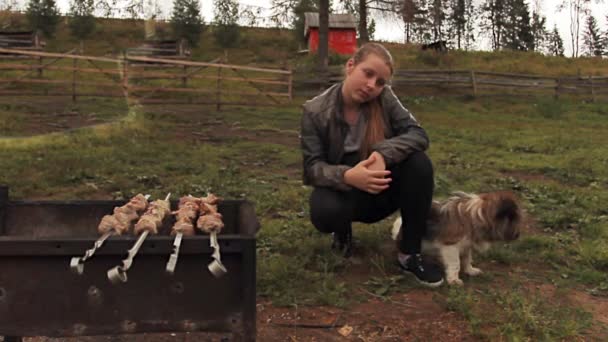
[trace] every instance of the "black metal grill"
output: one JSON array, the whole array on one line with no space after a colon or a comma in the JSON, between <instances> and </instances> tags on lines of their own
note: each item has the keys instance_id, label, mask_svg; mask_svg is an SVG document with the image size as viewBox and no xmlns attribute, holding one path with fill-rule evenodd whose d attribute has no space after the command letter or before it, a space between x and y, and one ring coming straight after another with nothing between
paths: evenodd
<instances>
[{"instance_id":1,"label":"black metal grill","mask_svg":"<svg viewBox=\"0 0 608 342\"><path fill-rule=\"evenodd\" d=\"M255 234L259 227L253 206L248 201L222 201L218 208L223 217L225 226L219 238L223 263L229 271L224 277L216 278L206 269L213 251L205 234L184 238L174 276L165 274L165 265L173 247L173 238L167 235L152 236L147 238L135 259L127 283L112 285L106 275L107 270L119 264L137 238L130 236L111 236L91 259L87 261L83 276L70 272L69 263L72 256L81 256L97 239L96 228L102 216L125 203L117 201L8 201L8 187L0 187L0 335L13 336L75 336L121 334L152 332L230 332L235 340L255 340L255 281ZM168 221L160 232L168 232L173 223ZM176 208L178 203L172 202L172 208Z\"/></svg>"}]
</instances>

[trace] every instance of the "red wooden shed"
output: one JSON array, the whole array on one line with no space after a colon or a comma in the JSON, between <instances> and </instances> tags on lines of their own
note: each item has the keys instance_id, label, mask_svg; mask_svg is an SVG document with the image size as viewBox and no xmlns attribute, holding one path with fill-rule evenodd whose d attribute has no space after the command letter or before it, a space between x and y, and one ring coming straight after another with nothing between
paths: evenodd
<instances>
[{"instance_id":1,"label":"red wooden shed","mask_svg":"<svg viewBox=\"0 0 608 342\"><path fill-rule=\"evenodd\" d=\"M329 14L329 50L341 54L351 55L356 51L357 47L356 29L357 25L355 17L351 14ZM304 34L308 43L308 47L309 53L313 53L317 51L319 43L319 18L318 13L308 12L304 14L305 20Z\"/></svg>"}]
</instances>

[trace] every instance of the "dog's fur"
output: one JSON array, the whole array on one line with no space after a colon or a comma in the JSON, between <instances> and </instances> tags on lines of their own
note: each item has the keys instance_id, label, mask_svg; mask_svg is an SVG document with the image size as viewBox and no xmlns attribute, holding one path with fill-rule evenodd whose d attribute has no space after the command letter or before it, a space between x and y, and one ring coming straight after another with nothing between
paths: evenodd
<instances>
[{"instance_id":1,"label":"dog's fur","mask_svg":"<svg viewBox=\"0 0 608 342\"><path fill-rule=\"evenodd\" d=\"M482 252L489 248L492 242L499 241L512 241L519 237L522 218L522 211L518 200L512 192L505 191L477 194L458 192L446 200L441 202L434 201L428 219L428 229L422 243L422 253L437 256L445 270L445 274L448 284L462 285L462 281L459 277L461 266L464 273L470 276L481 274L481 270L472 266L472 249ZM392 231L393 239L400 241L402 220L399 216L394 222Z\"/></svg>"}]
</instances>

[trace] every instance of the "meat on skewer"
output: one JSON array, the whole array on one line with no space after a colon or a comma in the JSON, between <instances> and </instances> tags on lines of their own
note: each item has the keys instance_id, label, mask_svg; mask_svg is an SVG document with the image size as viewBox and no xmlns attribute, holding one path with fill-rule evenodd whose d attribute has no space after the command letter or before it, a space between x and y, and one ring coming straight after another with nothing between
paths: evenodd
<instances>
[{"instance_id":1,"label":"meat on skewer","mask_svg":"<svg viewBox=\"0 0 608 342\"><path fill-rule=\"evenodd\" d=\"M144 231L148 231L153 234L157 234L159 229L162 225L162 223L167 214L171 213L170 206L170 202L167 200L156 200L151 202L146 210L139 220L135 225L134 229L134 233L138 235Z\"/></svg>"},{"instance_id":2,"label":"meat on skewer","mask_svg":"<svg viewBox=\"0 0 608 342\"><path fill-rule=\"evenodd\" d=\"M217 211L217 204L221 199L216 196L212 194L208 194L208 196L201 199L200 206L199 204L200 215L197 221L197 228L204 232L209 234L213 232L217 233L221 232L221 231L224 226L222 219L222 215Z\"/></svg>"},{"instance_id":3,"label":"meat on skewer","mask_svg":"<svg viewBox=\"0 0 608 342\"><path fill-rule=\"evenodd\" d=\"M176 217L176 221L172 228L171 234L174 235L180 233L187 236L195 235L194 223L198 214L200 203L200 199L193 196L188 195L180 198L178 206L178 210L173 212Z\"/></svg>"},{"instance_id":4,"label":"meat on skewer","mask_svg":"<svg viewBox=\"0 0 608 342\"><path fill-rule=\"evenodd\" d=\"M128 257L121 262L123 263L107 271L107 275L109 280L114 284L121 282L127 282L127 272L132 265L134 259L146 238L151 233L156 234L161 225L165 215L170 212L170 192L164 200L157 200L152 203L137 224L136 223L135 233L139 235L138 239L128 252Z\"/></svg>"},{"instance_id":5,"label":"meat on skewer","mask_svg":"<svg viewBox=\"0 0 608 342\"><path fill-rule=\"evenodd\" d=\"M105 215L102 219L98 227L98 232L101 234L105 234L113 230L115 234L120 235L128 231L133 221L137 219L141 213L145 210L148 204L146 196L139 194L134 197L126 204L120 207L115 207L112 215Z\"/></svg>"},{"instance_id":6,"label":"meat on skewer","mask_svg":"<svg viewBox=\"0 0 608 342\"><path fill-rule=\"evenodd\" d=\"M98 230L101 235L101 237L97 239L92 248L88 249L82 257L73 257L70 262L70 269L78 274L83 274L84 270L84 262L93 256L98 249L101 248L105 241L113 234L121 234L127 231L132 223L146 207L149 195L138 194L134 197L126 204L120 207L114 207L114 215L105 215L99 225Z\"/></svg>"}]
</instances>

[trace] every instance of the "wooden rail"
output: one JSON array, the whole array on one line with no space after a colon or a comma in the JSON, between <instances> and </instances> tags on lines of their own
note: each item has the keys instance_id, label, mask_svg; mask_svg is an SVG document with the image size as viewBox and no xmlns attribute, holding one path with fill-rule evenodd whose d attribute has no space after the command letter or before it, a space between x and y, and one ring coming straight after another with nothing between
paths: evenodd
<instances>
[{"instance_id":1,"label":"wooden rail","mask_svg":"<svg viewBox=\"0 0 608 342\"><path fill-rule=\"evenodd\" d=\"M595 101L600 99L608 100L608 76L586 76L552 77L537 75L492 72L471 70L396 70L392 79L393 90L402 95L434 95L438 96L447 95L467 95L478 96L502 94L536 94L549 95L558 98L564 95L581 96ZM295 74L294 86L309 95L314 94L331 84L342 81L343 77L341 68L330 69L330 73L324 78L304 78L303 75L309 75L313 73L301 70Z\"/></svg>"},{"instance_id":2,"label":"wooden rail","mask_svg":"<svg viewBox=\"0 0 608 342\"><path fill-rule=\"evenodd\" d=\"M265 98L270 104L277 105L293 98L292 75L291 70L264 68L221 63L220 58L210 62L202 62L135 56L124 56L116 58L89 56L66 53L35 52L15 49L0 49L0 53L10 53L17 56L29 57L30 61L23 59L0 62L0 69L4 74L0 79L0 96L71 96L74 103L81 96L115 97L119 91L128 101L135 100L145 103L163 104L163 100L168 104L182 103L187 104L208 102L214 99L218 109L232 103L242 105L245 97L255 98L251 105L260 105ZM195 98L204 96L206 101L201 102ZM43 63L44 58L52 61Z\"/></svg>"}]
</instances>

